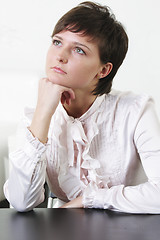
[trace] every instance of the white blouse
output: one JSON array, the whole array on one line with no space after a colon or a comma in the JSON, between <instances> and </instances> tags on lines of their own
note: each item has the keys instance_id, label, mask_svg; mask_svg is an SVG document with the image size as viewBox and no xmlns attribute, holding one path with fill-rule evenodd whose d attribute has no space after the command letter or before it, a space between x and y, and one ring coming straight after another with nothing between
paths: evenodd
<instances>
[{"instance_id":1,"label":"white blouse","mask_svg":"<svg viewBox=\"0 0 160 240\"><path fill-rule=\"evenodd\" d=\"M154 110L154 105L152 99L146 95L136 95L132 93L112 91L111 93L97 97L95 101L86 113L79 118L70 117L60 103L52 117L48 137L48 142L45 146L37 139L32 136L27 127L30 125L34 111L34 109L26 109L23 121L25 130L20 141L21 145L16 151L9 156L12 163L12 170L8 179L4 186L4 192L6 197L13 207L20 211L27 211L32 209L44 200L44 184L46 176L51 191L60 199L66 202L79 196L83 196L83 204L85 208L99 208L134 213L160 213L160 125Z\"/></svg>"}]
</instances>

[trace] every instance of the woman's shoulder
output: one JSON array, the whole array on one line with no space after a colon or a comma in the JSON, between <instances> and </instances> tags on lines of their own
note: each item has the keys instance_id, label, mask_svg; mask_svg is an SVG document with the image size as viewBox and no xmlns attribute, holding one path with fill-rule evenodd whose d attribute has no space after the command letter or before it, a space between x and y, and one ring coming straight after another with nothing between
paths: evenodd
<instances>
[{"instance_id":1,"label":"woman's shoulder","mask_svg":"<svg viewBox=\"0 0 160 240\"><path fill-rule=\"evenodd\" d=\"M112 116L113 115L116 117L120 118L124 118L128 116L130 116L131 119L135 118L136 120L141 115L148 104L151 104L149 103L154 101L153 100L148 94L143 93L139 94L132 92L127 91L121 92L123 91L112 90L105 98L105 109L109 109L108 110Z\"/></svg>"},{"instance_id":2,"label":"woman's shoulder","mask_svg":"<svg viewBox=\"0 0 160 240\"><path fill-rule=\"evenodd\" d=\"M118 91L113 89L109 94L109 101L111 101L113 105L115 105L124 108L135 108L133 107L139 108L143 108L148 102L149 101L153 101L152 97L149 95L145 93L140 93L140 94L129 91Z\"/></svg>"}]
</instances>

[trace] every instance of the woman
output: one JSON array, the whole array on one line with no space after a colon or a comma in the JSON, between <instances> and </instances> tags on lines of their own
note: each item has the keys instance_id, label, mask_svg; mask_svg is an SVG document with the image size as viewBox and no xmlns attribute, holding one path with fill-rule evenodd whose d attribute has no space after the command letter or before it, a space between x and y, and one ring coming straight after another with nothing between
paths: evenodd
<instances>
[{"instance_id":1,"label":"woman","mask_svg":"<svg viewBox=\"0 0 160 240\"><path fill-rule=\"evenodd\" d=\"M4 189L7 200L19 211L27 211L32 209L44 200L44 184L46 174L50 189L57 197L65 202L62 208L77 207L111 209L117 211L136 213L160 213L160 126L154 110L152 99L145 95L135 95L131 93L126 93L111 91L112 81L118 69L124 60L128 47L128 37L122 25L118 22L108 8L91 2L84 2L64 15L58 22L52 34L52 44L48 50L46 62L46 78L40 79L37 105L35 110L29 109L25 111L24 126L25 131L23 144L17 151L11 154L12 170L8 180L5 184Z\"/></svg>"}]
</instances>

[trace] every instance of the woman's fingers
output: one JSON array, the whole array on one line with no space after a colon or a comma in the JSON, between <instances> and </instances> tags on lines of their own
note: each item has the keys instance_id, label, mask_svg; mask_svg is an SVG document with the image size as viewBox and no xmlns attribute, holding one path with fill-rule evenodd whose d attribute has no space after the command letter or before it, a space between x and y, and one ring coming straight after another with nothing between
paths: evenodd
<instances>
[{"instance_id":1,"label":"woman's fingers","mask_svg":"<svg viewBox=\"0 0 160 240\"><path fill-rule=\"evenodd\" d=\"M61 102L62 104L66 103L66 104L70 105L71 101L71 100L75 99L75 97L74 92L70 89L66 90L68 91L65 90L62 94L61 98Z\"/></svg>"}]
</instances>

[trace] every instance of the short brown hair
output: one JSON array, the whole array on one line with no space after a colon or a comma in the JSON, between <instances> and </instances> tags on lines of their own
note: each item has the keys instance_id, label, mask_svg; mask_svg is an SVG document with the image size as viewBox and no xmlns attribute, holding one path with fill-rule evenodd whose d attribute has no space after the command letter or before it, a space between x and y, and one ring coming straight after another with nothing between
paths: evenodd
<instances>
[{"instance_id":1,"label":"short brown hair","mask_svg":"<svg viewBox=\"0 0 160 240\"><path fill-rule=\"evenodd\" d=\"M114 15L111 11L109 7L88 1L80 3L77 7L72 9L63 16L60 19L57 23L52 34L52 38L56 34L64 30L68 30L76 33L81 32L85 35L90 36L92 40L96 40L98 44L100 60L103 63L111 62L113 64L113 68L111 72L105 77L100 79L93 93L96 95L101 95L105 93L109 93L111 89L112 85L112 81L118 69L122 63L126 55L128 48L128 37L121 23L116 20Z\"/></svg>"}]
</instances>

